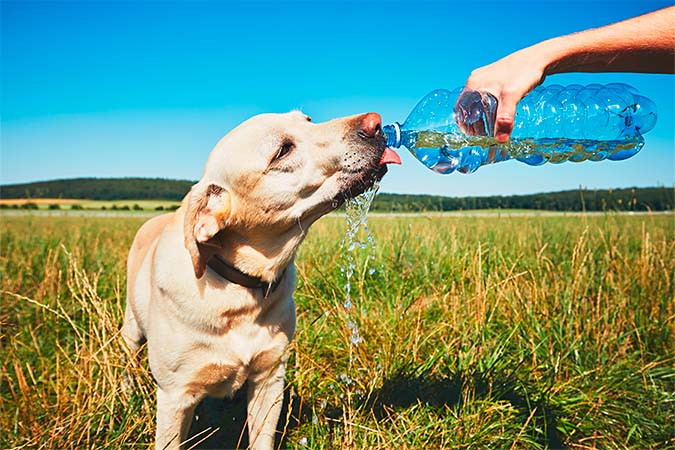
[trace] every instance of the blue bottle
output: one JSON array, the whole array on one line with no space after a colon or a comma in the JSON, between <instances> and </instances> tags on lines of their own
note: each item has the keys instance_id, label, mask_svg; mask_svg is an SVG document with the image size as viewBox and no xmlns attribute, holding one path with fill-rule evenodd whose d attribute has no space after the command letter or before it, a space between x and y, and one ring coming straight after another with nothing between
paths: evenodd
<instances>
[{"instance_id":1,"label":"blue bottle","mask_svg":"<svg viewBox=\"0 0 675 450\"><path fill-rule=\"evenodd\" d=\"M472 173L483 165L513 159L535 166L549 162L554 163L627 159L636 154L644 145L643 135L654 127L657 118L656 107L652 101L638 94L635 88L622 83L602 84L537 87L522 99L517 106L514 127L510 140L505 144L498 144L493 137L497 100L490 94L458 88L452 91L441 89L430 92L416 106L402 125L397 122L383 128L389 147L397 148L403 145L421 162L431 170L444 174L453 172Z\"/></svg>"}]
</instances>

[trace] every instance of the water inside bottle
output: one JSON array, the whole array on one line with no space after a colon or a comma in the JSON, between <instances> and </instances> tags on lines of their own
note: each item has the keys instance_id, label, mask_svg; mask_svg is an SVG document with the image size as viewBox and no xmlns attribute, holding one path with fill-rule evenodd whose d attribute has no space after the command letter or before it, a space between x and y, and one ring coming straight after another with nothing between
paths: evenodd
<instances>
[{"instance_id":1,"label":"water inside bottle","mask_svg":"<svg viewBox=\"0 0 675 450\"><path fill-rule=\"evenodd\" d=\"M449 173L455 170L467 173L477 170L480 166L510 159L516 159L530 165L540 165L547 162L554 163L561 163L566 161L579 162L587 160L594 161L609 160L621 160L631 157L642 148L644 141L641 135L620 137L614 140L571 139L567 138L513 138L505 144L499 144L490 136L471 136L459 133L446 133L434 131L411 132L405 147L411 149L416 158L428 167L440 173Z\"/></svg>"}]
</instances>

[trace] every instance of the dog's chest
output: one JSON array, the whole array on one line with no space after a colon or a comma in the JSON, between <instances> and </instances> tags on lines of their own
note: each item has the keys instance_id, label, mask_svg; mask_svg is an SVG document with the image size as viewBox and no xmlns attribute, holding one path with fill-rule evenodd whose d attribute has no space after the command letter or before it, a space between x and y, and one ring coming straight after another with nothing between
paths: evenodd
<instances>
[{"instance_id":1,"label":"dog's chest","mask_svg":"<svg viewBox=\"0 0 675 450\"><path fill-rule=\"evenodd\" d=\"M282 335L270 333L270 329L254 323L244 323L239 325L225 335L217 337L213 336L201 341L194 352L193 363L194 371L191 375L187 387L188 391L197 395L204 393L215 397L232 396L244 383L248 378L262 376L273 367L283 354L287 343Z\"/></svg>"},{"instance_id":2,"label":"dog's chest","mask_svg":"<svg viewBox=\"0 0 675 450\"><path fill-rule=\"evenodd\" d=\"M292 279L288 280L266 299L245 289L214 279L212 274L208 273L198 284L178 283L170 277L156 276L156 301L152 302L162 330L153 336L162 336L162 340L152 339L154 345L149 345L152 360L156 360L155 367L167 373L182 386L189 395L200 397L204 394L219 397L233 395L249 378L263 376L280 361L295 331L295 308L292 297ZM156 351L160 348L172 348L174 351Z\"/></svg>"}]
</instances>

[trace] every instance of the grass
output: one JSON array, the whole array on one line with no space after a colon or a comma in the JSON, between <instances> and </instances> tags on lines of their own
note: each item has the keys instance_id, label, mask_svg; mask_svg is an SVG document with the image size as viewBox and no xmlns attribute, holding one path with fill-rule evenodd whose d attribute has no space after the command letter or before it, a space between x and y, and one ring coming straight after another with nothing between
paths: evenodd
<instances>
[{"instance_id":1,"label":"grass","mask_svg":"<svg viewBox=\"0 0 675 450\"><path fill-rule=\"evenodd\" d=\"M348 318L342 305L345 296L340 243L346 229L342 218L326 217L313 227L298 256L298 328L287 375L287 406L280 425L283 447L322 449L493 449L654 449L675 448L675 223L672 215L617 216L609 215L584 217L372 217L369 223L377 244L374 260L361 251L351 291L355 305ZM1 320L0 448L143 448L153 446L154 384L146 368L134 369L138 392L128 397L120 391L121 374L127 366L125 350L118 333L123 314L126 252L142 218L3 216L0 244ZM216 424L226 430L235 446L244 423L241 397L223 407L225 416ZM357 322L363 341L358 347L349 343L349 321Z\"/></svg>"}]
</instances>

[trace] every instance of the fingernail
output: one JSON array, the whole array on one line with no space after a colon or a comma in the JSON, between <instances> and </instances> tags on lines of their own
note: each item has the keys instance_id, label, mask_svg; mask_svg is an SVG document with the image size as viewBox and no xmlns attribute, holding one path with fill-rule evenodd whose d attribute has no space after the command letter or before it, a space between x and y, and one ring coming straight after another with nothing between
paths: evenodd
<instances>
[{"instance_id":1,"label":"fingernail","mask_svg":"<svg viewBox=\"0 0 675 450\"><path fill-rule=\"evenodd\" d=\"M505 143L507 142L509 138L509 134L507 133L497 133L495 137L496 141L499 143Z\"/></svg>"}]
</instances>

